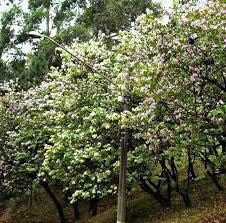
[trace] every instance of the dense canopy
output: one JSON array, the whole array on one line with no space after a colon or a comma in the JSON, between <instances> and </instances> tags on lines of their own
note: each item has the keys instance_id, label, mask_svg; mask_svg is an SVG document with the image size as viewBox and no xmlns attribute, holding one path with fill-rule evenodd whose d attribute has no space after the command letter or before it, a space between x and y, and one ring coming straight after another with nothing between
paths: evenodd
<instances>
[{"instance_id":1,"label":"dense canopy","mask_svg":"<svg viewBox=\"0 0 226 223\"><path fill-rule=\"evenodd\" d=\"M127 7L129 17L125 23L116 13L115 8L111 11L113 17L106 28L100 20L104 19L109 7L119 7L110 1L94 3L94 7L86 11L79 20L88 26L97 24L98 35L86 41L75 39L70 44L71 51L93 69L76 62L75 58L59 48L57 52L61 62L60 66L52 66L41 82L23 90L14 82L7 83L10 89L1 99L0 144L0 188L8 193L19 194L39 185L58 185L71 204L76 204L82 200L98 200L117 193L121 139L122 132L127 128L129 137L128 166L127 175L128 183L128 194L139 186L163 205L170 205L172 191L176 191L187 206L191 206L190 186L194 180L204 176L199 176L196 166L204 170L219 190L224 190L219 178L226 173L226 106L225 101L226 87L225 66L225 30L224 26L225 12L225 4L218 1L209 1L208 5L196 6L177 5L166 21L162 18L159 6L154 10L141 2L135 9L142 13L130 27L123 30L138 15ZM128 101L128 110L123 109L123 100ZM108 32L116 32L109 42ZM91 24L86 21L91 13L93 17ZM70 9L64 1L60 7ZM56 16L54 22L60 27L60 22ZM101 10L104 6L102 13L93 14L95 10ZM117 4L126 4L126 0ZM122 22L117 28L118 20ZM181 169L187 172L182 174Z\"/></svg>"}]
</instances>

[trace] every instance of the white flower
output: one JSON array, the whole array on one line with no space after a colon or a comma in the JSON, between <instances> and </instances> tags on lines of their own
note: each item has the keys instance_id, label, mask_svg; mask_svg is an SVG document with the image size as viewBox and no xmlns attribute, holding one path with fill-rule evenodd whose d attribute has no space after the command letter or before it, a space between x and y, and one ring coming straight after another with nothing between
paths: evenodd
<instances>
[{"instance_id":1,"label":"white flower","mask_svg":"<svg viewBox=\"0 0 226 223\"><path fill-rule=\"evenodd\" d=\"M124 101L124 97L122 96L118 96L118 102L123 102Z\"/></svg>"}]
</instances>

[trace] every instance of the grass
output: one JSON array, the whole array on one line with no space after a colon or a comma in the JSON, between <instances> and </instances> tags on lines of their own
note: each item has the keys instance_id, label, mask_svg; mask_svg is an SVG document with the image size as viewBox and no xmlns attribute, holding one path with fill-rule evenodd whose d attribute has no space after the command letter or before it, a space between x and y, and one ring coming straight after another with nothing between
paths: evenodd
<instances>
[{"instance_id":1,"label":"grass","mask_svg":"<svg viewBox=\"0 0 226 223\"><path fill-rule=\"evenodd\" d=\"M153 200L148 194L144 193L139 193L139 198L132 200L128 202L127 219L127 223L226 223L226 192L218 192L214 186L209 179L204 179L194 183L191 193L191 197L193 205L191 208L186 208L182 202L180 197L176 194L173 195L173 203L171 207L166 208L162 207ZM89 223L115 223L116 212L115 208L112 208L101 214L91 219L90 219Z\"/></svg>"},{"instance_id":2,"label":"grass","mask_svg":"<svg viewBox=\"0 0 226 223\"><path fill-rule=\"evenodd\" d=\"M174 193L172 200L172 207L162 208L150 195L141 191L138 191L131 196L128 201L127 210L127 223L226 223L226 192L218 192L209 179L205 178L193 183L191 190L191 198L194 206L190 208L186 208L178 194ZM56 211L52 203L46 195L44 191L39 190L34 196L32 208L30 210L29 208L27 199L19 200L11 200L8 205L8 207L5 211L4 215L0 216L0 223L58 223L59 221ZM80 206L81 215L82 219L78 223L116 223L116 198L109 198L100 202L98 215L94 217L90 217L88 213L88 202L82 202ZM72 216L72 211L69 207L65 207L66 216Z\"/></svg>"}]
</instances>

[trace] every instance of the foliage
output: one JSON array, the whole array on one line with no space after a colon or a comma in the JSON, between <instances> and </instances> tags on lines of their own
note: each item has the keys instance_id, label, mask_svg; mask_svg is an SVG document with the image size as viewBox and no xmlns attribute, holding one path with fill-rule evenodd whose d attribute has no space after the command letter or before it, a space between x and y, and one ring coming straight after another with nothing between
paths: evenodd
<instances>
[{"instance_id":1,"label":"foliage","mask_svg":"<svg viewBox=\"0 0 226 223\"><path fill-rule=\"evenodd\" d=\"M3 13L1 17L2 21L1 27L0 56L4 52L3 59L6 55L9 60L6 68L3 66L5 72L1 74L1 80L6 80L19 78L20 86L24 90L40 83L46 76L51 66L60 67L61 63L59 55L55 51L55 45L45 40L39 42L30 40L27 35L30 31L35 30L48 36L52 35L56 32L55 39L62 44L70 44L74 39L78 38L83 41L90 39L93 35L97 36L98 30L110 33L129 27L132 21L148 7L158 9L159 7L151 2L141 1L127 1L107 1L103 4L95 1L90 2L73 0L59 0L37 1L27 1L28 9L19 7L15 1L8 3L10 10ZM122 17L116 18L119 14L115 12L118 10L117 4L119 4L121 11L127 11L127 13L121 13ZM35 52L29 55L23 50L30 47ZM95 19L100 17L99 9L107 13L101 13L101 19ZM105 27L107 20L109 26L105 29L100 27ZM16 28L12 28L14 23L17 24ZM27 57L29 62L25 63ZM100 3L103 7L99 8Z\"/></svg>"},{"instance_id":2,"label":"foliage","mask_svg":"<svg viewBox=\"0 0 226 223\"><path fill-rule=\"evenodd\" d=\"M130 27L132 22L135 22L136 19L140 14L145 13L146 9L154 10L155 14L158 15L160 14L160 7L158 4L154 4L152 1L148 1L142 0L143 1L133 0L123 0L117 1L111 0L103 1L99 0L95 1L90 1L90 5L81 16L78 20L86 26L91 27L96 35L100 31L108 35L112 33L117 33L118 31L123 30Z\"/></svg>"},{"instance_id":3,"label":"foliage","mask_svg":"<svg viewBox=\"0 0 226 223\"><path fill-rule=\"evenodd\" d=\"M62 62L61 68L52 68L47 80L29 90L7 95L9 101L4 113L13 119L15 127L5 132L6 141L2 155L6 168L10 165L7 184L9 189L27 189L27 181L38 182L57 182L69 196L70 203L85 199L99 199L117 191L116 185L118 176L120 139L124 126L129 130L128 190L135 188L137 184L152 195L163 205L169 205L171 201L171 194L173 190L179 194L187 206L191 206L189 191L192 180L197 177L193 164L198 161L203 162L205 171L219 190L224 190L217 177L226 173L225 162L226 158L225 99L226 84L224 75L225 45L223 24L224 18L223 3L213 2L201 8L193 7L185 11L174 11L166 24L150 10L138 17L130 31L120 31L116 39L117 43L111 48L105 45L104 35L86 42L74 41L71 48L75 54L96 71L88 69L65 52L61 52ZM121 103L122 95L128 100L129 110L123 111ZM179 169L185 169L186 175L180 175ZM10 157L14 162L7 162L6 157ZM167 188L167 193L162 193L163 188Z\"/></svg>"}]
</instances>

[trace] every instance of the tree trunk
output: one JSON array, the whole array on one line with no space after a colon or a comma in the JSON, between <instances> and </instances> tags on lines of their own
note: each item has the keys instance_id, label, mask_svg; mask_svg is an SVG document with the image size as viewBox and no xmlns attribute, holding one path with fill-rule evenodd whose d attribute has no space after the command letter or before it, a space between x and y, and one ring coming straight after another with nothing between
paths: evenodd
<instances>
[{"instance_id":1,"label":"tree trunk","mask_svg":"<svg viewBox=\"0 0 226 223\"><path fill-rule=\"evenodd\" d=\"M140 180L141 184L140 185L142 189L153 196L156 200L157 201L163 206L165 207L168 206L172 205L170 203L170 199L168 197L166 198L161 194L160 189L161 188L157 188L157 186L152 182L150 180L144 179L141 178Z\"/></svg>"},{"instance_id":2,"label":"tree trunk","mask_svg":"<svg viewBox=\"0 0 226 223\"><path fill-rule=\"evenodd\" d=\"M73 218L73 223L80 219L80 214L78 206L78 202L72 204L73 208L74 215Z\"/></svg>"},{"instance_id":3,"label":"tree trunk","mask_svg":"<svg viewBox=\"0 0 226 223\"><path fill-rule=\"evenodd\" d=\"M190 207L192 206L190 198L188 193L189 189L189 183L190 181L189 176L190 170L188 169L190 169L188 166L187 177L187 181L186 190L184 191L180 188L179 184L179 180L178 173L176 165L174 161L174 158L172 158L169 160L169 164L171 168L172 174L171 172L171 176L175 183L175 190L182 198L186 207Z\"/></svg>"},{"instance_id":4,"label":"tree trunk","mask_svg":"<svg viewBox=\"0 0 226 223\"><path fill-rule=\"evenodd\" d=\"M160 163L162 168L162 173L160 177L164 176L166 180L167 184L167 199L169 204L171 204L171 195L172 191L171 184L171 176L170 172L167 167L166 165L166 161L164 157L163 157L161 161L160 159ZM160 181L159 182L160 184Z\"/></svg>"},{"instance_id":5,"label":"tree trunk","mask_svg":"<svg viewBox=\"0 0 226 223\"><path fill-rule=\"evenodd\" d=\"M205 169L207 170L207 174L209 175L212 180L212 181L215 185L219 191L223 191L224 190L222 186L219 184L216 173L215 172L215 164L211 162L211 161L208 157L206 153L201 155L205 156L201 159L205 162ZM208 171L208 166L211 169L209 170Z\"/></svg>"},{"instance_id":6,"label":"tree trunk","mask_svg":"<svg viewBox=\"0 0 226 223\"><path fill-rule=\"evenodd\" d=\"M224 190L222 186L219 184L216 174L215 174L213 170L212 174L208 169L207 172L207 173L211 178L213 182L219 191L223 191Z\"/></svg>"},{"instance_id":7,"label":"tree trunk","mask_svg":"<svg viewBox=\"0 0 226 223\"><path fill-rule=\"evenodd\" d=\"M192 179L195 179L197 177L195 173L193 164L191 162L189 165L190 174Z\"/></svg>"},{"instance_id":8,"label":"tree trunk","mask_svg":"<svg viewBox=\"0 0 226 223\"><path fill-rule=\"evenodd\" d=\"M90 209L89 210L91 214L91 216L95 216L97 213L97 209L98 199L96 198L91 198L90 201Z\"/></svg>"},{"instance_id":9,"label":"tree trunk","mask_svg":"<svg viewBox=\"0 0 226 223\"><path fill-rule=\"evenodd\" d=\"M189 195L186 191L185 193L183 192L178 193L180 194L183 200L186 207L191 207L192 205Z\"/></svg>"},{"instance_id":10,"label":"tree trunk","mask_svg":"<svg viewBox=\"0 0 226 223\"><path fill-rule=\"evenodd\" d=\"M31 209L33 201L33 183L31 180L29 187L30 187L29 190L30 188L29 201L29 209Z\"/></svg>"},{"instance_id":11,"label":"tree trunk","mask_svg":"<svg viewBox=\"0 0 226 223\"><path fill-rule=\"evenodd\" d=\"M46 17L46 36L50 36L50 12L51 2L52 1L49 0L45 1L44 6L47 12Z\"/></svg>"},{"instance_id":12,"label":"tree trunk","mask_svg":"<svg viewBox=\"0 0 226 223\"><path fill-rule=\"evenodd\" d=\"M222 133L223 138L220 142L222 147L222 154L225 155L226 155L226 119L224 122L223 135Z\"/></svg>"},{"instance_id":13,"label":"tree trunk","mask_svg":"<svg viewBox=\"0 0 226 223\"><path fill-rule=\"evenodd\" d=\"M60 203L54 194L51 190L47 182L43 181L41 181L40 184L45 190L54 203L56 208L58 212L61 223L67 223L67 221L65 217L63 209Z\"/></svg>"},{"instance_id":14,"label":"tree trunk","mask_svg":"<svg viewBox=\"0 0 226 223\"><path fill-rule=\"evenodd\" d=\"M188 149L188 163L189 173L189 177L192 177L190 178L195 179L197 177L195 173L193 164L191 151L192 150Z\"/></svg>"}]
</instances>

